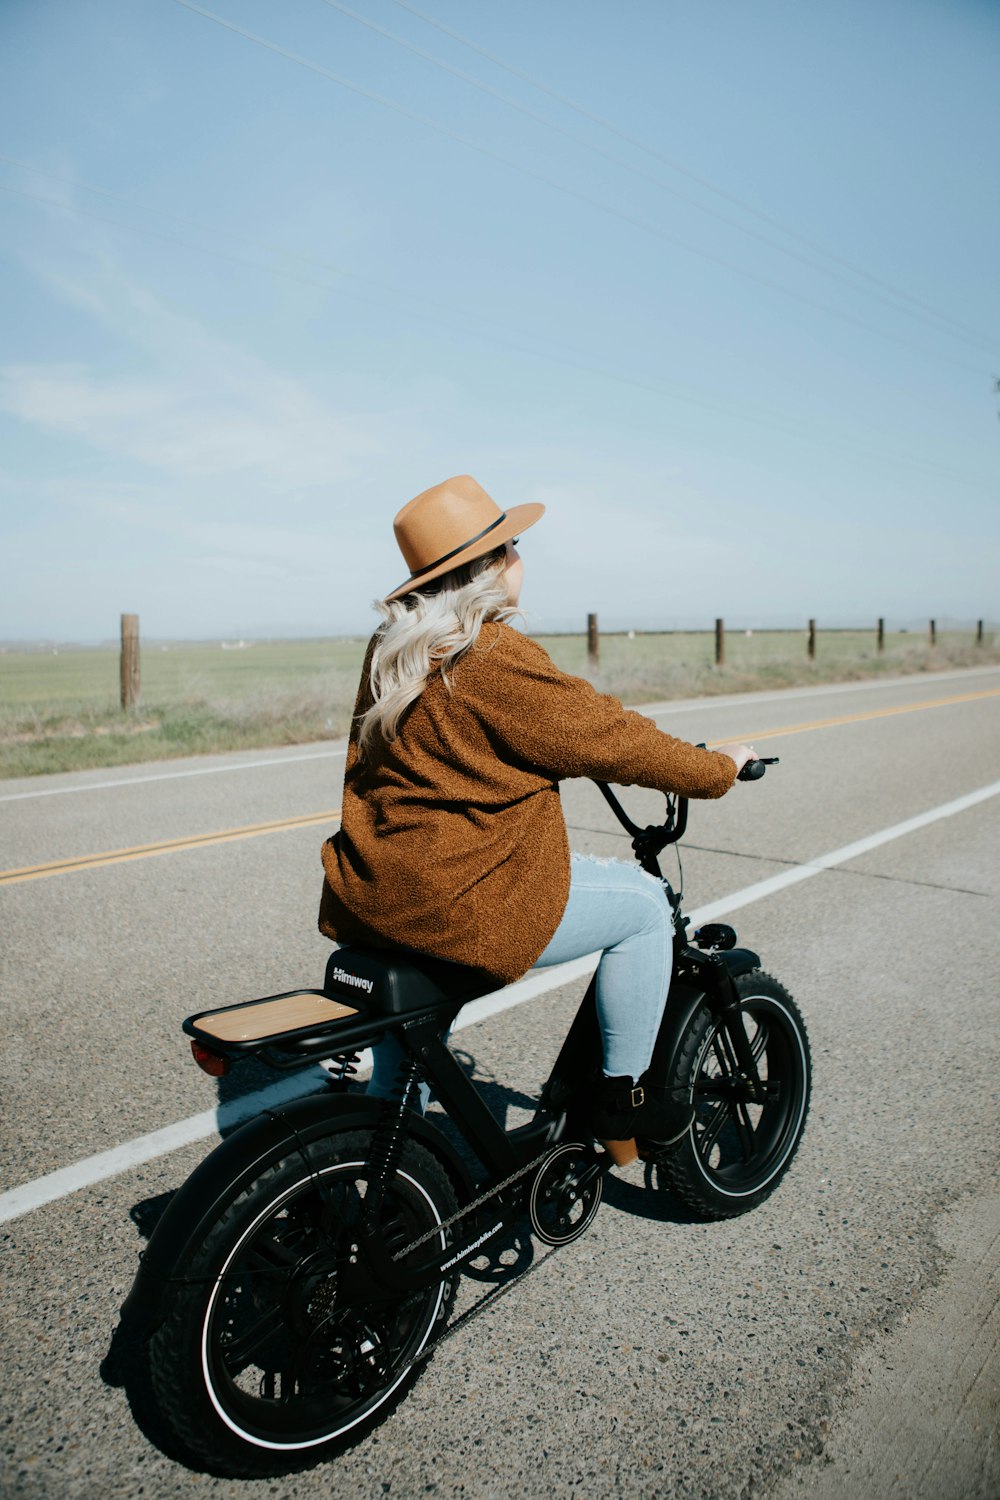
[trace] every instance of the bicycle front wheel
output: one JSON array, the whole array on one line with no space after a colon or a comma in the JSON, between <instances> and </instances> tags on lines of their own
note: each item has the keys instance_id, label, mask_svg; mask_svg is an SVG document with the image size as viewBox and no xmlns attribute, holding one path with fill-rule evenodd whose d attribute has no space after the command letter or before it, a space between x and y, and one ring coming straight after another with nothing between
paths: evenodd
<instances>
[{"instance_id":1,"label":"bicycle front wheel","mask_svg":"<svg viewBox=\"0 0 1000 1500\"><path fill-rule=\"evenodd\" d=\"M213 1472L242 1477L280 1474L330 1456L368 1432L396 1406L419 1373L418 1357L447 1320L456 1287L452 1278L400 1297L351 1276L349 1295L342 1287L345 1268L357 1266L366 1189L365 1166L371 1136L360 1130L331 1135L310 1145L310 1164L294 1148L263 1170L257 1180L223 1209L182 1271L165 1319L150 1343L150 1377L159 1409L183 1450ZM383 1202L383 1232L390 1251L439 1226L458 1209L451 1182L429 1150L408 1141ZM417 1260L448 1242L444 1227L413 1255Z\"/></svg>"},{"instance_id":2,"label":"bicycle front wheel","mask_svg":"<svg viewBox=\"0 0 1000 1500\"><path fill-rule=\"evenodd\" d=\"M667 1085L691 1100L696 1114L690 1130L677 1143L654 1154L658 1184L671 1192L701 1219L719 1219L739 1215L757 1206L773 1192L793 1160L804 1129L811 1093L811 1057L805 1026L797 1005L782 984L757 969L734 980L740 999L739 1016L763 1086L763 1099L751 1100L740 1076L729 1034L707 1004L697 1010L683 1037Z\"/></svg>"}]
</instances>

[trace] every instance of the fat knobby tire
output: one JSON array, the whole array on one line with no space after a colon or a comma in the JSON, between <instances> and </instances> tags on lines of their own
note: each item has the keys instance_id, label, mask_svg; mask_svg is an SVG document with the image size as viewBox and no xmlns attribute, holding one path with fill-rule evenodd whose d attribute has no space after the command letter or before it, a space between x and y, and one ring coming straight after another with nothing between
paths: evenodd
<instances>
[{"instance_id":1,"label":"fat knobby tire","mask_svg":"<svg viewBox=\"0 0 1000 1500\"><path fill-rule=\"evenodd\" d=\"M687 1135L655 1156L658 1185L665 1188L699 1219L725 1219L751 1211L775 1190L794 1158L805 1124L811 1092L811 1063L808 1039L801 1013L788 991L770 975L756 969L735 979L748 1034L771 1097L762 1107L735 1103L731 1083L735 1068L717 1019L706 1002L696 1011L679 1044L672 1069L664 1082L695 1104L695 1121Z\"/></svg>"},{"instance_id":2,"label":"fat knobby tire","mask_svg":"<svg viewBox=\"0 0 1000 1500\"><path fill-rule=\"evenodd\" d=\"M212 1473L247 1478L284 1474L331 1456L362 1438L397 1406L423 1367L418 1358L446 1324L455 1295L456 1277L395 1301L354 1295L344 1306L337 1293L344 1263L357 1251L364 1164L371 1141L369 1133L353 1129L309 1141L309 1162L291 1142L280 1150L249 1187L222 1208L198 1246L178 1268L166 1316L149 1342L148 1372L158 1410L189 1460ZM394 1251L452 1215L458 1206L452 1182L437 1159L422 1145L408 1140L387 1196L383 1218L387 1243Z\"/></svg>"}]
</instances>

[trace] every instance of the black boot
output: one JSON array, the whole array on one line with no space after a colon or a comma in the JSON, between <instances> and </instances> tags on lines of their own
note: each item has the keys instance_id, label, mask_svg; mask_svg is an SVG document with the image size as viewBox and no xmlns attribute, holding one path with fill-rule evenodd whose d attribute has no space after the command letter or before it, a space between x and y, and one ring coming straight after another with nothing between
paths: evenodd
<instances>
[{"instance_id":1,"label":"black boot","mask_svg":"<svg viewBox=\"0 0 1000 1500\"><path fill-rule=\"evenodd\" d=\"M695 1116L691 1102L677 1100L668 1089L651 1085L646 1073L636 1085L630 1077L602 1077L598 1082L591 1118L591 1128L595 1137L602 1141L629 1141L638 1136L662 1145L676 1141L688 1130Z\"/></svg>"}]
</instances>

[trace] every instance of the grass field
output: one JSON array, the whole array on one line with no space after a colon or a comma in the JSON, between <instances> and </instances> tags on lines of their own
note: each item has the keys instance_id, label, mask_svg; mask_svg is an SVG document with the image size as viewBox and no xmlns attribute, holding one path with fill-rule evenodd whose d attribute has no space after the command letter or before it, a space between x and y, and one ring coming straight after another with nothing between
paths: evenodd
<instances>
[{"instance_id":1,"label":"grass field","mask_svg":"<svg viewBox=\"0 0 1000 1500\"><path fill-rule=\"evenodd\" d=\"M257 642L224 650L219 644L146 645L142 652L142 696L139 708L127 716L119 708L118 653L114 648L0 653L0 777L14 777L228 750L295 744L346 735L366 642L356 639ZM965 666L1000 661L1000 646L990 633L979 646L971 634L939 634L935 648L913 633L886 634L885 651L877 654L874 632L834 631L818 634L816 661L807 660L805 632L730 632L726 636L726 667L715 667L713 633L602 635L600 668L588 671L585 636L537 636L562 669L591 677L597 687L632 703Z\"/></svg>"}]
</instances>

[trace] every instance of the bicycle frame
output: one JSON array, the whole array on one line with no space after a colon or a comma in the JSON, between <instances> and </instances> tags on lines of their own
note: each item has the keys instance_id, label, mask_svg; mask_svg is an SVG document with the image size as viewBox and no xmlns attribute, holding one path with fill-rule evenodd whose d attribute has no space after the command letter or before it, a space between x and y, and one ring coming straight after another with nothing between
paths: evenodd
<instances>
[{"instance_id":1,"label":"bicycle frame","mask_svg":"<svg viewBox=\"0 0 1000 1500\"><path fill-rule=\"evenodd\" d=\"M448 965L399 966L399 983L412 973L414 1008L393 1015L360 998L361 989L330 983L333 968L350 963L351 949L340 949L331 957L324 989L271 997L192 1016L183 1023L201 1063L210 1072L225 1071L232 1059L250 1054L278 1069L299 1068L311 1058L334 1059L340 1066L329 1090L262 1113L217 1148L178 1192L159 1221L122 1314L124 1323L150 1329L161 1315L167 1288L233 1182L250 1179L278 1145L298 1151L322 1192L319 1164L310 1158L312 1143L329 1137L330 1125L371 1135L366 1171L370 1200L356 1264L344 1269L359 1298L400 1295L432 1283L469 1261L523 1214L528 1190L551 1151L581 1141L580 1181L584 1187L613 1164L587 1144L587 1084L600 1070L602 1057L592 979L541 1093L533 1121L505 1131L444 1040L462 1004L491 988L480 975ZM751 1103L764 1095L739 1013L734 978L759 966L758 956L742 948L709 953L689 945L679 899L659 870L657 853L683 836L687 819L686 798L669 804L666 824L642 830L627 818L609 787L600 788L628 832L642 867L664 883L674 913L675 937L671 998L658 1039L656 1056L668 1064L697 1011L707 1003L725 1023L742 1097ZM457 1188L461 1213L472 1218L418 1263L404 1267L387 1249L378 1226L378 1205L408 1137L434 1153ZM404 1052L395 1097L387 1102L346 1091L358 1053L392 1033ZM339 1013L334 1021L241 1038L239 1024L246 1012L297 996L313 997ZM444 1111L485 1171L476 1181L442 1130L410 1107L418 1078L426 1079ZM229 1018L229 1038L223 1042L204 1028L209 1016ZM420 955L367 955L368 962L419 959ZM440 990L442 972L454 974L449 995Z\"/></svg>"},{"instance_id":2,"label":"bicycle frame","mask_svg":"<svg viewBox=\"0 0 1000 1500\"><path fill-rule=\"evenodd\" d=\"M522 1179L547 1150L565 1141L588 1140L583 1094L602 1063L592 980L541 1093L533 1122L505 1131L444 1039L462 1004L485 990L472 973L397 951L384 956L390 987L410 980L418 999L429 978L440 985L442 969L455 975L450 998L431 988L437 998L407 1013L388 1014L356 996L372 987L363 964L379 964L380 956L346 948L331 956L323 991L301 992L193 1016L184 1022L199 1060L249 1053L277 1068L299 1067L309 1057L335 1058L341 1075L330 1083L341 1092L327 1103L334 1112L351 1102L343 1092L360 1050L393 1035L404 1053L393 1099L374 1105L372 1146L367 1166L370 1198L363 1228L366 1270L353 1273L369 1282L372 1274L385 1289L397 1292L421 1288L476 1254L521 1212L520 1194L502 1189ZM485 1179L472 1187L491 1206L487 1228L474 1219L468 1234L415 1266L402 1267L387 1251L378 1228L381 1199L412 1125L414 1093L420 1078L427 1082L445 1113L485 1170ZM723 1021L747 1101L763 1097L754 1059L738 1011L734 977L759 965L758 956L745 949L709 953L688 945L679 897L661 873L657 855L685 834L688 799L668 797L666 822L643 829L631 822L608 785L596 783L631 838L640 866L664 884L674 915L673 1001L666 1014L658 1047L669 1047L685 1026L694 1006L707 1002ZM337 998L344 1016L321 1027L220 1042L206 1027L211 1020L306 995ZM430 1120L420 1130L455 1176L453 1150ZM594 1171L607 1171L612 1159L593 1153ZM401 1007L410 1002L403 997L392 1002ZM314 1170L302 1143L304 1161Z\"/></svg>"}]
</instances>

